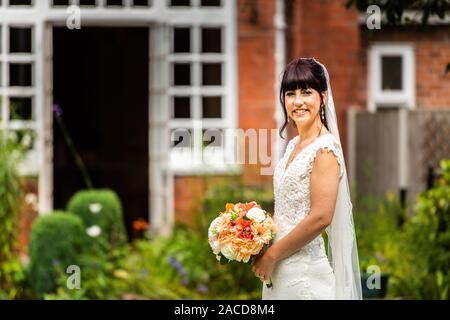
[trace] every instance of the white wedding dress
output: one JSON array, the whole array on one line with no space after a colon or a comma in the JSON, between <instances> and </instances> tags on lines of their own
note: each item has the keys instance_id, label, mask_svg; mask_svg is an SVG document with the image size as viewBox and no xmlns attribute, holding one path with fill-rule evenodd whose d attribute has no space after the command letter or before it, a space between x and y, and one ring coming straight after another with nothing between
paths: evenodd
<instances>
[{"instance_id":1,"label":"white wedding dress","mask_svg":"<svg viewBox=\"0 0 450 320\"><path fill-rule=\"evenodd\" d=\"M304 218L308 215L311 205L310 200L310 178L315 157L319 149L333 152L337 159L340 168L339 179L343 177L344 169L342 165L343 154L339 143L331 133L327 133L318 137L303 149L299 153L286 169L286 165L291 153L299 140L298 135L289 141L283 158L278 162L274 172L273 182L274 190L274 221L279 231L274 239L275 243L286 235ZM263 285L262 299L266 300L283 299L335 299L335 275L326 254L323 237L320 235L302 249L285 259L278 262L271 277L273 286L269 288Z\"/></svg>"}]
</instances>

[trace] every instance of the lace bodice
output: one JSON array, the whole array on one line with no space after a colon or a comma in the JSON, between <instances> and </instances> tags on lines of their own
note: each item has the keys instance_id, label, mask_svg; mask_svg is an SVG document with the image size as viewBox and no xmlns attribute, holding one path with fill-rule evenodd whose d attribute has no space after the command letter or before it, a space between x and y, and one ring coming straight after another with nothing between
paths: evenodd
<instances>
[{"instance_id":1,"label":"lace bodice","mask_svg":"<svg viewBox=\"0 0 450 320\"><path fill-rule=\"evenodd\" d=\"M273 181L274 193L274 220L278 228L278 233L275 241L283 237L288 233L304 218L308 215L311 207L310 190L310 178L312 171L313 163L319 149L333 152L337 159L340 169L339 178L341 179L343 175L342 158L343 160L342 152L339 143L331 133L327 133L318 137L299 152L286 169L286 164L291 154L299 140L299 135L289 141L284 155L275 168ZM325 254L322 237L320 235L299 252L321 256Z\"/></svg>"}]
</instances>

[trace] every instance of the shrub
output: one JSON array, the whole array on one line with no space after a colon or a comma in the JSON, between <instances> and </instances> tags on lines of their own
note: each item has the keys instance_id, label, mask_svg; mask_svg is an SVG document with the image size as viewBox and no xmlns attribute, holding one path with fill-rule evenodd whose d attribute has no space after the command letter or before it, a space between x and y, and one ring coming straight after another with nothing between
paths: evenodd
<instances>
[{"instance_id":1,"label":"shrub","mask_svg":"<svg viewBox=\"0 0 450 320\"><path fill-rule=\"evenodd\" d=\"M66 273L58 272L58 287L55 293L47 294L43 297L48 300L98 300L121 299L132 287L129 280L130 274L123 269L124 262L129 254L129 250L128 246L123 246L118 248L114 248L107 252L83 253L79 258L79 266L81 274L81 284L79 289L72 289L67 287L66 284L71 275Z\"/></svg>"},{"instance_id":2,"label":"shrub","mask_svg":"<svg viewBox=\"0 0 450 320\"><path fill-rule=\"evenodd\" d=\"M20 203L22 192L20 188L20 180L16 165L22 160L24 148L15 133L9 131L7 136L4 131L0 131L0 227L0 297L9 298L14 298L17 292L15 285L15 272L18 258L16 250L18 229L19 225Z\"/></svg>"},{"instance_id":3,"label":"shrub","mask_svg":"<svg viewBox=\"0 0 450 320\"><path fill-rule=\"evenodd\" d=\"M80 218L72 214L60 211L58 211L38 217L35 221L32 226L29 248L30 265L29 270L30 280L33 288L40 298L45 293L52 292L56 287L56 282L57 274L62 272L65 273L68 265L79 265L79 258L83 251L83 247L87 245L83 224Z\"/></svg>"},{"instance_id":4,"label":"shrub","mask_svg":"<svg viewBox=\"0 0 450 320\"><path fill-rule=\"evenodd\" d=\"M432 188L418 195L415 207L415 215L407 221L405 228L404 247L400 258L406 267L393 280L393 288L398 295L419 299L450 299L449 291L450 279L450 159L439 162L442 170L442 176Z\"/></svg>"},{"instance_id":5,"label":"shrub","mask_svg":"<svg viewBox=\"0 0 450 320\"><path fill-rule=\"evenodd\" d=\"M92 189L79 191L71 197L67 206L67 211L71 212L80 217L88 234L90 234L92 238L96 238L98 241L94 243L96 247L101 248L105 252L111 247L116 247L124 244L127 240L125 230L121 203L117 195L114 191L107 189L99 189L95 190Z\"/></svg>"},{"instance_id":6,"label":"shrub","mask_svg":"<svg viewBox=\"0 0 450 320\"><path fill-rule=\"evenodd\" d=\"M392 270L392 264L397 255L400 254L399 242L402 236L402 226L399 222L399 217L404 217L404 209L402 209L399 199L394 194L389 192L386 199L379 199L373 203L373 199L364 199L365 207L357 206L354 215L355 229L357 238L358 252L361 270L362 272L366 272L368 266L375 265L380 267L382 273L390 273Z\"/></svg>"}]
</instances>

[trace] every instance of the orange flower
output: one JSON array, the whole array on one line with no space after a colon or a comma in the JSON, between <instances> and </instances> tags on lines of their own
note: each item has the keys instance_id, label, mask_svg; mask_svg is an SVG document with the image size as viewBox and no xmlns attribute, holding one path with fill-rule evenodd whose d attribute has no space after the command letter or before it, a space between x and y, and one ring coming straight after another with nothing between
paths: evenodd
<instances>
[{"instance_id":1,"label":"orange flower","mask_svg":"<svg viewBox=\"0 0 450 320\"><path fill-rule=\"evenodd\" d=\"M138 231L144 231L148 230L149 226L149 222L148 224L144 219L140 218L138 219L133 221L133 230Z\"/></svg>"},{"instance_id":2,"label":"orange flower","mask_svg":"<svg viewBox=\"0 0 450 320\"><path fill-rule=\"evenodd\" d=\"M227 203L225 207L226 211L232 210L234 208L234 204L232 203Z\"/></svg>"}]
</instances>

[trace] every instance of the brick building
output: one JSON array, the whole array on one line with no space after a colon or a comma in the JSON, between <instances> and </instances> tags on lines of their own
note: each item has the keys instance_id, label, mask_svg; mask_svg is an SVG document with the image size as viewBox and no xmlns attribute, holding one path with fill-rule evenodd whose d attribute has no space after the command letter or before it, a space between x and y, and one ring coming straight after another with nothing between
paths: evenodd
<instances>
[{"instance_id":1,"label":"brick building","mask_svg":"<svg viewBox=\"0 0 450 320\"><path fill-rule=\"evenodd\" d=\"M345 7L345 1L267 0L89 0L4 0L0 7L1 44L0 49L0 91L3 129L32 133L34 137L27 161L21 168L24 175L29 177L28 192L37 195L36 211L43 213L64 206L71 194L84 186L53 113L55 104L63 111L62 116L96 187L108 187L117 191L122 200L127 224L140 217L149 219L155 231L168 232L175 221L189 222L207 186L206 177L213 177L217 181L241 177L247 185L272 185L272 175L260 173L263 168L274 164L283 152L286 142L275 134L284 121L277 90L284 65L294 57L313 56L326 65L330 74L344 153L349 149L348 109L376 111L386 108L413 109L450 108L450 84L444 70L450 56L449 19L431 22L428 28L382 26L381 30L368 30L363 13ZM226 155L232 153L234 145L225 132L237 129L245 131L267 129L266 151L271 163L224 161ZM203 138L205 130L214 137L205 149ZM248 150L248 142L240 146ZM289 138L295 134L290 128Z\"/></svg>"}]
</instances>

